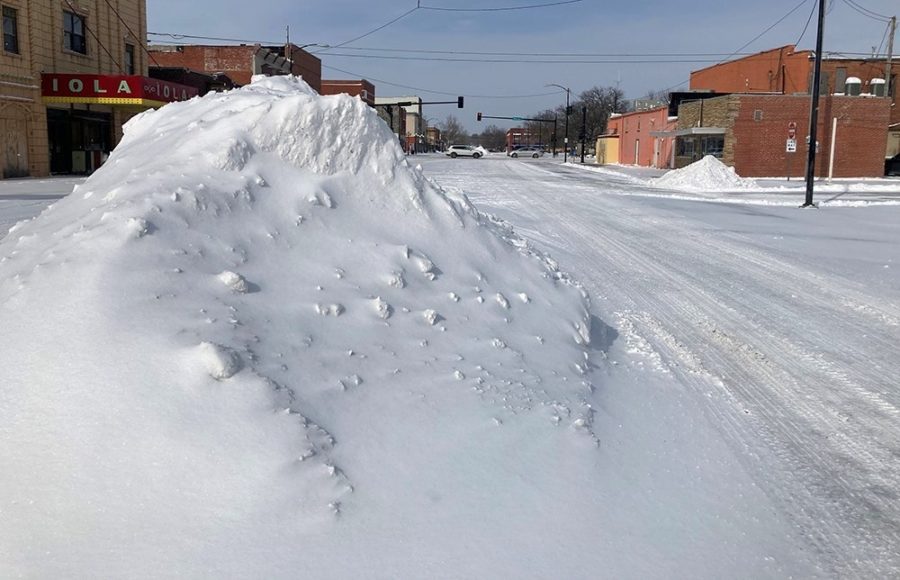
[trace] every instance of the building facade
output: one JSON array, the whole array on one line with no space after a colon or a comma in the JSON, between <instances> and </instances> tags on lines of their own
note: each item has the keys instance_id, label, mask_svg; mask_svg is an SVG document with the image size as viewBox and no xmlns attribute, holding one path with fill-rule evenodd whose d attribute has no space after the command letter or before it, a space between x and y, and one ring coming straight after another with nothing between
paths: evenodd
<instances>
[{"instance_id":1,"label":"building facade","mask_svg":"<svg viewBox=\"0 0 900 580\"><path fill-rule=\"evenodd\" d=\"M543 145L540 133L527 128L519 127L515 127L507 130L506 137L506 153L508 154L514 149L524 146Z\"/></svg>"},{"instance_id":2,"label":"building facade","mask_svg":"<svg viewBox=\"0 0 900 580\"><path fill-rule=\"evenodd\" d=\"M745 177L804 176L807 153L805 140L808 130L810 98L805 95L759 95L736 94L699 101L685 102L679 106L678 124L674 134L677 139L675 157L676 167L683 167L709 154L719 157L726 165L733 166L738 174ZM822 177L876 177L884 174L884 142L891 106L886 99L828 95L821 99L817 131L819 144L816 157L815 176ZM834 148L834 163L831 167L831 149ZM788 139L794 140L792 152Z\"/></svg>"},{"instance_id":3,"label":"building facade","mask_svg":"<svg viewBox=\"0 0 900 580\"><path fill-rule=\"evenodd\" d=\"M674 168L674 135L670 133L676 128L677 119L669 116L668 105L650 109L623 114L612 114L607 125L607 134L600 138L602 153L597 159L598 163L615 163L660 168ZM615 150L615 159L610 153L613 146ZM614 145L609 141L615 139Z\"/></svg>"},{"instance_id":4,"label":"building facade","mask_svg":"<svg viewBox=\"0 0 900 580\"><path fill-rule=\"evenodd\" d=\"M259 44L242 44L240 45L153 45L149 49L153 65L161 67L177 67L210 74L223 73L240 86L249 84L253 75L284 75L291 74L299 76L316 91L322 93L321 60L294 44L278 46L263 46Z\"/></svg>"},{"instance_id":5,"label":"building facade","mask_svg":"<svg viewBox=\"0 0 900 580\"><path fill-rule=\"evenodd\" d=\"M364 79L359 80L322 80L320 94L325 95L347 94L358 97L372 107L376 104L375 87L372 83Z\"/></svg>"},{"instance_id":6,"label":"building facade","mask_svg":"<svg viewBox=\"0 0 900 580\"><path fill-rule=\"evenodd\" d=\"M423 113L421 96L400 96L398 97L375 97L375 105L379 114L389 125L397 136L400 143L404 150L410 153L424 152L426 147L426 128Z\"/></svg>"},{"instance_id":7,"label":"building facade","mask_svg":"<svg viewBox=\"0 0 900 580\"><path fill-rule=\"evenodd\" d=\"M147 77L148 63L142 42L146 35L146 0L0 0L5 43L0 58L0 163L3 177L44 176L54 173L90 173L100 165L121 137L123 123L139 112L171 101L189 99L197 93L194 89Z\"/></svg>"},{"instance_id":8,"label":"building facade","mask_svg":"<svg viewBox=\"0 0 900 580\"><path fill-rule=\"evenodd\" d=\"M765 93L791 95L801 94L810 95L813 83L814 55L813 51L797 51L792 44L691 72L690 88L695 91L709 90L724 93ZM827 57L822 60L819 95L845 95L887 99L891 105L887 139L886 156L890 157L900 152L900 107L897 103L897 80L900 67L884 58L837 58Z\"/></svg>"}]
</instances>

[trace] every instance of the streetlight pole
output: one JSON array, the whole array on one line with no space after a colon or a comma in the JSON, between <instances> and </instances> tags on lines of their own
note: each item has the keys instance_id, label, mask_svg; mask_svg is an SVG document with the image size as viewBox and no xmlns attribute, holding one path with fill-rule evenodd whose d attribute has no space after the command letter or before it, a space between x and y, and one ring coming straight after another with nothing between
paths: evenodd
<instances>
[{"instance_id":1,"label":"streetlight pole","mask_svg":"<svg viewBox=\"0 0 900 580\"><path fill-rule=\"evenodd\" d=\"M548 87L558 87L566 92L565 126L564 149L564 163L568 162L567 161L568 145L568 124L570 101L570 89L561 85L552 83L544 86Z\"/></svg>"}]
</instances>

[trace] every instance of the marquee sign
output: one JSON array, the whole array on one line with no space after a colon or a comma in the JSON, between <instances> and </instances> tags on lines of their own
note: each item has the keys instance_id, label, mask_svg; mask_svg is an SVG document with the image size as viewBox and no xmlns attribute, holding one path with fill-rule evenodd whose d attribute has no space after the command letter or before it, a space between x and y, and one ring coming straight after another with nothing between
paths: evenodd
<instances>
[{"instance_id":1,"label":"marquee sign","mask_svg":"<svg viewBox=\"0 0 900 580\"><path fill-rule=\"evenodd\" d=\"M135 106L150 108L159 107L167 103L187 100L197 95L198 89L170 82L134 75L57 74L42 74L42 100L46 103L75 103Z\"/></svg>"}]
</instances>

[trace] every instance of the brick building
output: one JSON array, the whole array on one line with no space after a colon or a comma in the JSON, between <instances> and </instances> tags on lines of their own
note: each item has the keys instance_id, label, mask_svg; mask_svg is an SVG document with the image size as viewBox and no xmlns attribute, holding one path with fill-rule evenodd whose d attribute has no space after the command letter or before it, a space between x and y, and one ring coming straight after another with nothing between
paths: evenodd
<instances>
[{"instance_id":1,"label":"brick building","mask_svg":"<svg viewBox=\"0 0 900 580\"><path fill-rule=\"evenodd\" d=\"M179 67L168 67L150 66L149 71L151 78L163 80L195 88L201 96L211 92L220 92L236 88L237 86L232 79L223 73L206 73Z\"/></svg>"},{"instance_id":2,"label":"brick building","mask_svg":"<svg viewBox=\"0 0 900 580\"><path fill-rule=\"evenodd\" d=\"M173 46L154 45L149 48L155 66L183 68L210 74L223 73L240 86L249 84L253 75L284 75L291 74L299 76L317 92L321 92L321 60L294 44L279 46L264 46L257 44L243 44L239 45L181 45Z\"/></svg>"},{"instance_id":3,"label":"brick building","mask_svg":"<svg viewBox=\"0 0 900 580\"><path fill-rule=\"evenodd\" d=\"M508 155L514 149L519 147L540 144L542 140L539 132L533 131L527 128L517 127L507 129L506 138L506 151Z\"/></svg>"},{"instance_id":4,"label":"brick building","mask_svg":"<svg viewBox=\"0 0 900 580\"><path fill-rule=\"evenodd\" d=\"M598 163L616 163L661 168L674 168L674 136L671 132L676 129L676 119L669 116L668 105L624 114L613 114L607 123L607 133L598 139Z\"/></svg>"},{"instance_id":5,"label":"brick building","mask_svg":"<svg viewBox=\"0 0 900 580\"><path fill-rule=\"evenodd\" d=\"M0 167L3 177L45 176L51 173L89 173L98 167L121 137L123 123L140 111L172 101L186 99L196 94L195 89L147 78L147 59L141 43L146 36L146 6L144 0L72 0L62 3L58 0L0 0L3 22L4 44L0 59Z\"/></svg>"},{"instance_id":6,"label":"brick building","mask_svg":"<svg viewBox=\"0 0 900 580\"><path fill-rule=\"evenodd\" d=\"M683 103L679 106L678 124L674 134L677 138L675 157L676 167L682 167L709 154L719 157L727 165L733 166L739 175L747 177L792 176L799 177L805 174L806 150L804 140L807 130L810 103L808 95L761 95L735 94ZM830 96L821 98L818 130L819 144L814 175L825 178L829 173L829 160L832 144L835 148L833 177L872 177L884 175L884 140L891 108L888 99ZM794 153L787 152L787 141L793 127L798 144ZM832 131L833 119L837 119L836 132Z\"/></svg>"},{"instance_id":7,"label":"brick building","mask_svg":"<svg viewBox=\"0 0 900 580\"><path fill-rule=\"evenodd\" d=\"M424 152L426 145L426 129L423 114L421 97L415 96L401 96L397 97L375 97L375 104L379 114L389 125L398 138L405 151L410 152Z\"/></svg>"},{"instance_id":8,"label":"brick building","mask_svg":"<svg viewBox=\"0 0 900 580\"><path fill-rule=\"evenodd\" d=\"M347 94L358 97L372 107L375 107L375 86L370 82L364 79L359 80L321 80L321 95Z\"/></svg>"},{"instance_id":9,"label":"brick building","mask_svg":"<svg viewBox=\"0 0 900 580\"><path fill-rule=\"evenodd\" d=\"M426 151L430 152L437 151L443 151L445 148L441 131L438 127L428 126L426 129Z\"/></svg>"},{"instance_id":10,"label":"brick building","mask_svg":"<svg viewBox=\"0 0 900 580\"><path fill-rule=\"evenodd\" d=\"M792 44L709 67L691 73L690 88L696 91L710 90L723 93L775 93L788 95L809 94L813 82L814 52L805 50L798 52ZM825 57L822 61L819 95L851 95L887 98L891 104L886 155L891 156L900 152L900 108L897 104L897 65L889 66L885 58L841 58ZM890 84L885 80L889 76Z\"/></svg>"},{"instance_id":11,"label":"brick building","mask_svg":"<svg viewBox=\"0 0 900 580\"><path fill-rule=\"evenodd\" d=\"M814 54L809 51L796 51L792 44L691 72L690 87L694 93L678 93L672 103L678 112L678 128L672 133L676 138L675 166L681 167L708 154L717 156L743 176L803 175L805 171L806 144L810 115L810 92L813 87ZM896 75L885 59L824 58L818 91L821 96L817 132L819 139L815 176L829 176L831 150L834 145L833 175L839 177L883 176L885 156L893 155L900 146L900 108L896 107Z\"/></svg>"}]
</instances>

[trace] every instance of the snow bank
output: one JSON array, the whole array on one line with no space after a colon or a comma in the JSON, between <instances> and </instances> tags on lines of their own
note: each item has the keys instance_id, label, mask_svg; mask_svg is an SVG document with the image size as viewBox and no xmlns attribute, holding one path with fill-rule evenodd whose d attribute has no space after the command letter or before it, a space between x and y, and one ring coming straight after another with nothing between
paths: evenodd
<instances>
[{"instance_id":1,"label":"snow bank","mask_svg":"<svg viewBox=\"0 0 900 580\"><path fill-rule=\"evenodd\" d=\"M693 191L716 191L740 189L757 189L758 187L754 180L742 178L737 175L733 167L727 166L713 156L707 155L702 159L683 168L671 171L660 177L649 181L652 185L663 188Z\"/></svg>"},{"instance_id":2,"label":"snow bank","mask_svg":"<svg viewBox=\"0 0 900 580\"><path fill-rule=\"evenodd\" d=\"M0 568L9 576L210 577L525 577L583 573L598 522L584 515L596 501L583 478L592 471L597 442L592 430L588 303L583 291L512 232L475 211L465 198L452 199L408 164L392 133L361 100L345 96L319 97L297 78L260 78L244 89L170 105L142 114L127 125L125 138L100 171L38 218L18 226L0 244ZM528 540L550 530L559 535L538 558Z\"/></svg>"}]
</instances>

